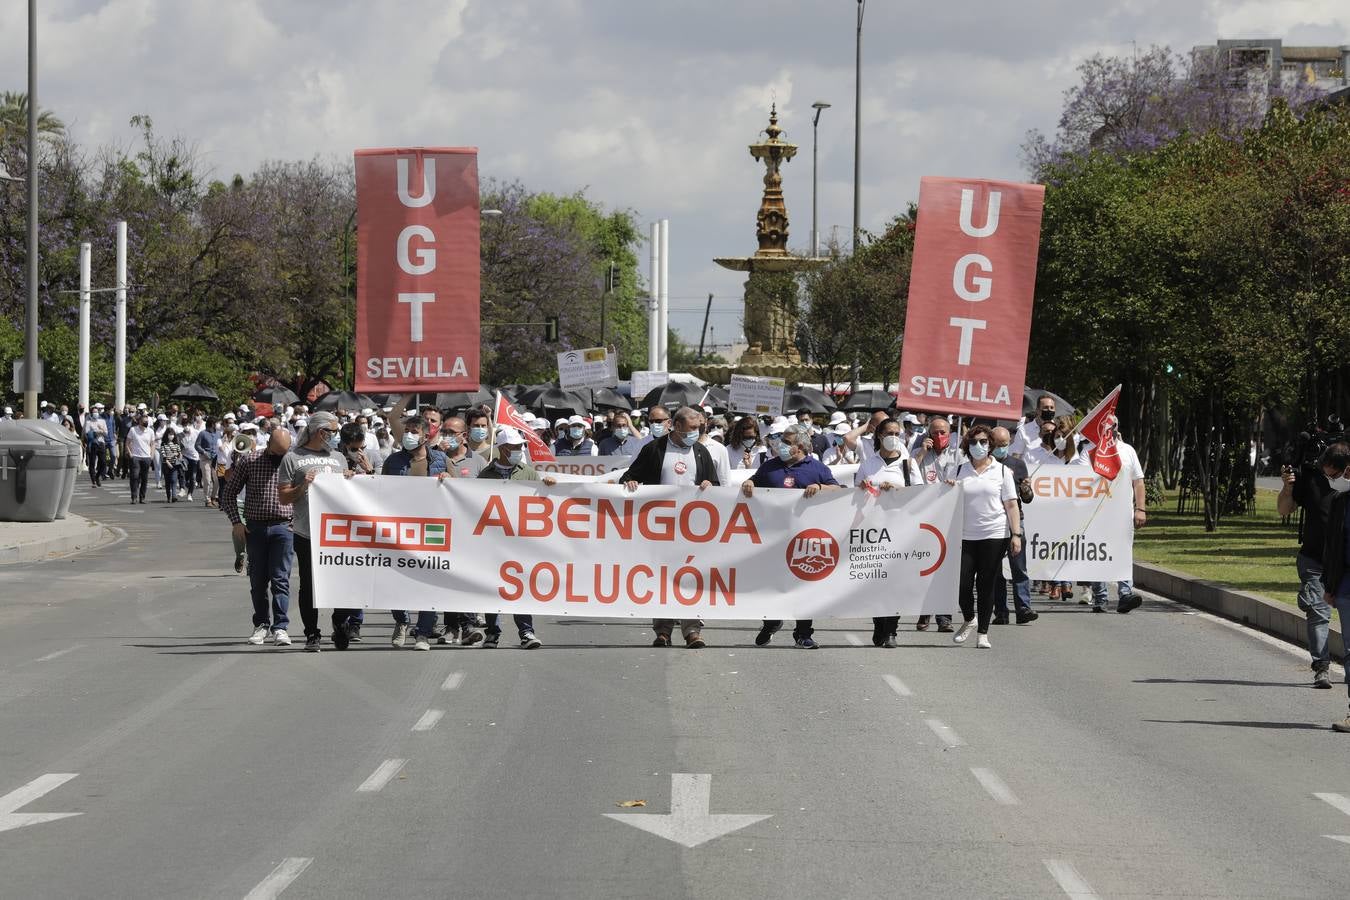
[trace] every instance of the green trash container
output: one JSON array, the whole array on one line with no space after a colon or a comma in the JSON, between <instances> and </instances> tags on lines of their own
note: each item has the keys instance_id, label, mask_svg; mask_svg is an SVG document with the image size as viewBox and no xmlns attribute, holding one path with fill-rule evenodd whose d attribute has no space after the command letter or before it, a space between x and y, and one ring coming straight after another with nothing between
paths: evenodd
<instances>
[{"instance_id":1,"label":"green trash container","mask_svg":"<svg viewBox=\"0 0 1350 900\"><path fill-rule=\"evenodd\" d=\"M54 423L30 420L0 421L0 521L25 522L48 522L57 519L67 488L68 479L73 492L70 444L75 437Z\"/></svg>"}]
</instances>

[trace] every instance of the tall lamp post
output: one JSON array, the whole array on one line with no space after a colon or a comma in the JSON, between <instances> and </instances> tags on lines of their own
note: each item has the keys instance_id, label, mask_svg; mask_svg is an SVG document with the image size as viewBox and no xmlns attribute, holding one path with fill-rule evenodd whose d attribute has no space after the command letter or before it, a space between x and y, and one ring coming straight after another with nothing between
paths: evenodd
<instances>
[{"instance_id":1,"label":"tall lamp post","mask_svg":"<svg viewBox=\"0 0 1350 900\"><path fill-rule=\"evenodd\" d=\"M36 86L36 0L28 0L28 20L27 167L27 290L25 340L24 415L28 419L36 419L38 411L38 284L39 270L38 247L38 187L37 120L38 102Z\"/></svg>"},{"instance_id":2,"label":"tall lamp post","mask_svg":"<svg viewBox=\"0 0 1350 900\"><path fill-rule=\"evenodd\" d=\"M816 101L811 105L815 112L813 120L813 185L812 204L811 253L812 257L819 257L818 206L817 201L818 179L818 124L823 110L829 108L832 104L822 101Z\"/></svg>"},{"instance_id":3,"label":"tall lamp post","mask_svg":"<svg viewBox=\"0 0 1350 900\"><path fill-rule=\"evenodd\" d=\"M860 170L861 148L861 81L862 33L866 0L857 0L855 78L855 131L853 215L852 238L852 252L856 253L859 247L860 231ZM851 372L851 391L856 392L859 386L860 374L860 365L856 353Z\"/></svg>"}]
</instances>

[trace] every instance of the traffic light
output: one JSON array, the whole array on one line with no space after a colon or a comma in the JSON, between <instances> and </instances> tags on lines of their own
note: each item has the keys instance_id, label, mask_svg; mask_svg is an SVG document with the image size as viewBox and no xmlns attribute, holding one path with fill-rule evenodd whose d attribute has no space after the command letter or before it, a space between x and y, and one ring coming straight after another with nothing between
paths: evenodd
<instances>
[{"instance_id":1,"label":"traffic light","mask_svg":"<svg viewBox=\"0 0 1350 900\"><path fill-rule=\"evenodd\" d=\"M545 337L544 339L546 343L557 343L559 339L559 316L548 316L545 322Z\"/></svg>"}]
</instances>

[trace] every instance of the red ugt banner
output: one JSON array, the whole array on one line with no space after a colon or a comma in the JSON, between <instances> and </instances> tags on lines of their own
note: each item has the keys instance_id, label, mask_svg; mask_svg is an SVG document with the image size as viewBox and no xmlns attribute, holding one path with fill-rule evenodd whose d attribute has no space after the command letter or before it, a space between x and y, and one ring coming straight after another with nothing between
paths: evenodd
<instances>
[{"instance_id":1,"label":"red ugt banner","mask_svg":"<svg viewBox=\"0 0 1350 900\"><path fill-rule=\"evenodd\" d=\"M896 406L1012 420L1020 419L1044 195L1044 186L985 180L924 177L921 181L919 209Z\"/></svg>"},{"instance_id":2,"label":"red ugt banner","mask_svg":"<svg viewBox=\"0 0 1350 900\"><path fill-rule=\"evenodd\" d=\"M480 219L476 148L357 149L355 159L358 212L358 257L355 389L365 392L475 390L479 387Z\"/></svg>"}]
</instances>

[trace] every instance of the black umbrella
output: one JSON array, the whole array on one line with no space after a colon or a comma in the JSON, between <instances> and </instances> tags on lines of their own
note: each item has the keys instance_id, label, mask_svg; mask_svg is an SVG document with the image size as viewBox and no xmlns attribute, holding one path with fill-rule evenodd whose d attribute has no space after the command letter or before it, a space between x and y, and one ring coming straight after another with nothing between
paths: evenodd
<instances>
[{"instance_id":1,"label":"black umbrella","mask_svg":"<svg viewBox=\"0 0 1350 900\"><path fill-rule=\"evenodd\" d=\"M368 396L348 391L331 391L318 399L313 405L314 411L325 411L343 414L347 413L358 414L362 409L379 407L375 400Z\"/></svg>"},{"instance_id":2,"label":"black umbrella","mask_svg":"<svg viewBox=\"0 0 1350 900\"><path fill-rule=\"evenodd\" d=\"M833 412L837 407L833 399L818 389L809 386L797 385L789 385L784 396L783 407L785 415L792 416L802 409L808 409L813 415Z\"/></svg>"},{"instance_id":3,"label":"black umbrella","mask_svg":"<svg viewBox=\"0 0 1350 900\"><path fill-rule=\"evenodd\" d=\"M495 395L481 386L478 390L471 392L436 393L434 404L439 410L460 410L486 403L490 405L495 404Z\"/></svg>"},{"instance_id":4,"label":"black umbrella","mask_svg":"<svg viewBox=\"0 0 1350 900\"><path fill-rule=\"evenodd\" d=\"M544 392L551 389L556 389L557 385L550 383L542 383L529 386L520 386L522 389L515 393L515 397L522 403L528 406L532 404L537 397Z\"/></svg>"},{"instance_id":5,"label":"black umbrella","mask_svg":"<svg viewBox=\"0 0 1350 900\"><path fill-rule=\"evenodd\" d=\"M671 381L648 392L642 399L640 406L644 410L659 405L673 410L683 406L697 406L705 396L706 389L690 383Z\"/></svg>"},{"instance_id":6,"label":"black umbrella","mask_svg":"<svg viewBox=\"0 0 1350 900\"><path fill-rule=\"evenodd\" d=\"M704 402L716 411L725 411L730 409L730 394L728 389L717 385L709 385L706 389L708 393L707 399Z\"/></svg>"},{"instance_id":7,"label":"black umbrella","mask_svg":"<svg viewBox=\"0 0 1350 900\"><path fill-rule=\"evenodd\" d=\"M1024 416L1036 413L1038 399L1043 395L1048 395L1056 400L1056 415L1070 415L1076 412L1075 407L1065 399L1050 391L1029 387L1024 387L1022 406L1022 412Z\"/></svg>"},{"instance_id":8,"label":"black umbrella","mask_svg":"<svg viewBox=\"0 0 1350 900\"><path fill-rule=\"evenodd\" d=\"M846 412L869 412L888 409L894 406L895 398L891 393L878 389L862 389L847 396L838 408Z\"/></svg>"},{"instance_id":9,"label":"black umbrella","mask_svg":"<svg viewBox=\"0 0 1350 900\"><path fill-rule=\"evenodd\" d=\"M594 389L573 389L571 392L588 401L587 405L589 410L610 409L616 409L630 412L633 408L631 402L615 390L608 388L596 388Z\"/></svg>"},{"instance_id":10,"label":"black umbrella","mask_svg":"<svg viewBox=\"0 0 1350 900\"><path fill-rule=\"evenodd\" d=\"M185 383L178 386L168 397L172 400L214 402L219 402L219 395L213 390L199 383Z\"/></svg>"},{"instance_id":11,"label":"black umbrella","mask_svg":"<svg viewBox=\"0 0 1350 900\"><path fill-rule=\"evenodd\" d=\"M571 391L566 391L556 387L551 387L538 393L528 406L538 414L543 415L551 420L561 416L580 415L585 414L588 410L585 400Z\"/></svg>"},{"instance_id":12,"label":"black umbrella","mask_svg":"<svg viewBox=\"0 0 1350 900\"><path fill-rule=\"evenodd\" d=\"M252 399L256 402L272 404L274 406L284 406L298 402L299 398L292 390L280 385L276 385L269 387L265 387L254 394Z\"/></svg>"}]
</instances>

